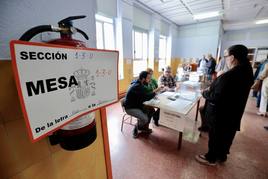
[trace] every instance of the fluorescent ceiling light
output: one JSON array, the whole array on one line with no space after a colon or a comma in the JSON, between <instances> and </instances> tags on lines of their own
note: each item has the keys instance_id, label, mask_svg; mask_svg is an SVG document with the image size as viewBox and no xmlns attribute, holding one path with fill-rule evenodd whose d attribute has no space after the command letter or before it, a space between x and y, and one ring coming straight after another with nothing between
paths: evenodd
<instances>
[{"instance_id":1,"label":"fluorescent ceiling light","mask_svg":"<svg viewBox=\"0 0 268 179\"><path fill-rule=\"evenodd\" d=\"M268 19L264 19L262 20L258 20L254 23L259 24L264 24L268 23Z\"/></svg>"},{"instance_id":2,"label":"fluorescent ceiling light","mask_svg":"<svg viewBox=\"0 0 268 179\"><path fill-rule=\"evenodd\" d=\"M219 11L214 11L212 12L202 13L194 15L193 14L193 18L196 20L201 19L211 18L212 17L216 17L221 15Z\"/></svg>"}]
</instances>

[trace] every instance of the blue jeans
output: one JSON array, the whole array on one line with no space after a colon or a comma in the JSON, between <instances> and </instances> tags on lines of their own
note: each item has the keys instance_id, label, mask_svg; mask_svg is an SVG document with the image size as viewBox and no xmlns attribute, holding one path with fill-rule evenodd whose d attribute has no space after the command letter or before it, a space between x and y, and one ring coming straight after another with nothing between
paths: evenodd
<instances>
[{"instance_id":1,"label":"blue jeans","mask_svg":"<svg viewBox=\"0 0 268 179\"><path fill-rule=\"evenodd\" d=\"M138 123L137 124L138 129L142 129L147 127L150 122L150 119L147 114L142 111L141 109L135 108L131 108L129 109L125 109L126 113L137 118Z\"/></svg>"},{"instance_id":2,"label":"blue jeans","mask_svg":"<svg viewBox=\"0 0 268 179\"><path fill-rule=\"evenodd\" d=\"M258 107L260 107L261 96L261 92L259 92L261 91L257 92L257 99L256 104L257 102L256 107L260 108Z\"/></svg>"}]
</instances>

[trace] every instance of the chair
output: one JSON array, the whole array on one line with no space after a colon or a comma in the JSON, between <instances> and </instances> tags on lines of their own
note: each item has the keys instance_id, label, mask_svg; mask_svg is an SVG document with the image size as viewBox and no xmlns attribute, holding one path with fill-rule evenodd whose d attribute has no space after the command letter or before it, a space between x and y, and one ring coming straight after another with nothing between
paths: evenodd
<instances>
[{"instance_id":1,"label":"chair","mask_svg":"<svg viewBox=\"0 0 268 179\"><path fill-rule=\"evenodd\" d=\"M133 118L137 119L135 117L130 115L126 113L124 105L125 105L125 98L123 98L120 100L121 104L124 114L122 118L121 129L121 133L123 131L123 127L124 123L127 124L134 126L136 125L132 123L132 118ZM128 121L129 119L129 123Z\"/></svg>"}]
</instances>

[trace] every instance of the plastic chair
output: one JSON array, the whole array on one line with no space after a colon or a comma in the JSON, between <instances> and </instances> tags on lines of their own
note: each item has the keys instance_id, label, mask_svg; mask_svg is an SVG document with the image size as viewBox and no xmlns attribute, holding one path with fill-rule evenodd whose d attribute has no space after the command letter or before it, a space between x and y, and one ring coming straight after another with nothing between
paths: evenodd
<instances>
[{"instance_id":1,"label":"plastic chair","mask_svg":"<svg viewBox=\"0 0 268 179\"><path fill-rule=\"evenodd\" d=\"M126 113L124 105L125 103L125 98L123 98L120 100L122 109L124 113L123 118L122 116L121 128L121 132L123 131L123 127L124 123L127 124L134 126L136 125L132 123L132 120L133 118L137 119L135 117L130 115Z\"/></svg>"}]
</instances>

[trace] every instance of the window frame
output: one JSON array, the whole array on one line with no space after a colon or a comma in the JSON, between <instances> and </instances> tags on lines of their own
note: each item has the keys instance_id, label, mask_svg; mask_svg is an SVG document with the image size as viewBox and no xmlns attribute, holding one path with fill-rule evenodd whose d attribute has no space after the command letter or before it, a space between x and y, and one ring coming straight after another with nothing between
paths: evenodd
<instances>
[{"instance_id":1,"label":"window frame","mask_svg":"<svg viewBox=\"0 0 268 179\"><path fill-rule=\"evenodd\" d=\"M97 30L97 23L101 23L102 33L102 43L103 49L110 50L116 50L116 45L115 28L115 23L113 19L108 17L104 17L106 16L96 14L95 16L96 24L96 34L98 33ZM112 25L113 33L113 47L112 49L105 47L108 45L106 44L105 43L105 33L104 24L107 24ZM96 38L96 45L98 49L99 47L97 45L98 43ZM97 38L97 35L96 36Z\"/></svg>"},{"instance_id":2,"label":"window frame","mask_svg":"<svg viewBox=\"0 0 268 179\"><path fill-rule=\"evenodd\" d=\"M167 36L160 34L159 37L159 48L158 53L159 51L158 58L159 56L158 65L158 71L161 72L162 70L162 68L164 68L167 62L167 48L168 44L167 46L168 40L168 36ZM165 56L164 58L160 57L160 44L161 46L160 42L160 38L161 39L165 40ZM160 61L164 61L164 63L165 65L161 67L160 67L159 63L160 65Z\"/></svg>"},{"instance_id":3,"label":"window frame","mask_svg":"<svg viewBox=\"0 0 268 179\"><path fill-rule=\"evenodd\" d=\"M135 26L132 30L132 37L133 43L132 41L133 47L133 77L137 77L138 75L138 73L134 73L135 70L134 65L135 61L144 61L146 64L146 68L148 67L148 63L149 49L149 32L146 30L136 27ZM141 33L142 37L141 42L141 44L142 48L141 46L142 53L141 51L142 56L141 58L137 58L136 55L136 51L135 47L136 43L135 32L140 33ZM144 50L144 35L146 35L146 51L145 53ZM146 53L146 56L144 56L145 54Z\"/></svg>"},{"instance_id":4,"label":"window frame","mask_svg":"<svg viewBox=\"0 0 268 179\"><path fill-rule=\"evenodd\" d=\"M96 48L100 49L113 50L117 50L117 47L116 26L117 25L115 20L116 19L112 18L98 14L95 14L96 32ZM105 24L108 24L112 26L113 34L113 48L107 48L107 44L105 42ZM118 69L118 78L119 80L123 80L124 78L124 63L123 56L121 60L120 56L119 54ZM102 47L101 49L98 45L98 36L97 23L100 23L101 25L101 29L102 42ZM120 52L123 53L123 52L124 51Z\"/></svg>"}]
</instances>

